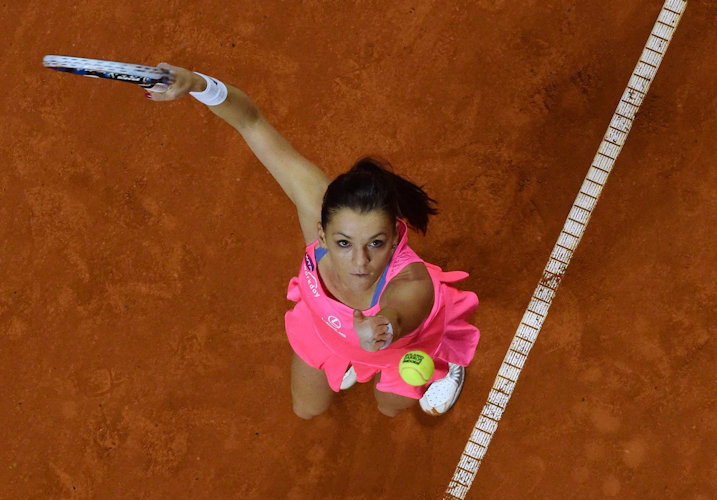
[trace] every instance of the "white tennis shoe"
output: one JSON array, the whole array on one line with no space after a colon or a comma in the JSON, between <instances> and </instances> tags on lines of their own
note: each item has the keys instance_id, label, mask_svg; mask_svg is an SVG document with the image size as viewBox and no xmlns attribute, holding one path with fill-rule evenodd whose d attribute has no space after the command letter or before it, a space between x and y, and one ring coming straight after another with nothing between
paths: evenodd
<instances>
[{"instance_id":1,"label":"white tennis shoe","mask_svg":"<svg viewBox=\"0 0 717 500\"><path fill-rule=\"evenodd\" d=\"M432 383L419 401L422 409L425 413L433 416L437 416L446 413L453 406L461 392L465 377L465 368L460 365L449 363L449 369L446 376Z\"/></svg>"},{"instance_id":2,"label":"white tennis shoe","mask_svg":"<svg viewBox=\"0 0 717 500\"><path fill-rule=\"evenodd\" d=\"M355 371L353 365L345 372L340 388L341 390L345 390L353 386L357 381L357 376Z\"/></svg>"}]
</instances>

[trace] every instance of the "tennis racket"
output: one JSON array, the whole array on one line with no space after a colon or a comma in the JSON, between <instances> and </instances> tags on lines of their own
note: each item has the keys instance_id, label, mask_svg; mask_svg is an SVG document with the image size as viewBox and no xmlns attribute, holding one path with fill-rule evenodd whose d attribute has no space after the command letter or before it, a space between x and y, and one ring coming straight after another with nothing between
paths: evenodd
<instances>
[{"instance_id":1,"label":"tennis racket","mask_svg":"<svg viewBox=\"0 0 717 500\"><path fill-rule=\"evenodd\" d=\"M174 74L169 70L155 67L114 61L55 55L46 55L43 59L43 65L48 68L59 71L89 77L122 81L135 84L146 89L157 92L164 92L174 81Z\"/></svg>"}]
</instances>

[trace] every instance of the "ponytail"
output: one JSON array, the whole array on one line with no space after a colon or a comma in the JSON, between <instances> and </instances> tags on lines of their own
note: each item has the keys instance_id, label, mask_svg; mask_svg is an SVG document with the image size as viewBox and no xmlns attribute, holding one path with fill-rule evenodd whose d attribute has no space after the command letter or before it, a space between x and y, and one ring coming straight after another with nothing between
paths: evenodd
<instances>
[{"instance_id":1,"label":"ponytail","mask_svg":"<svg viewBox=\"0 0 717 500\"><path fill-rule=\"evenodd\" d=\"M405 219L409 226L426 234L430 215L437 215L436 202L421 187L392 172L388 163L367 157L360 160L347 172L337 177L328 187L323 200L321 215L321 224L325 228L333 214L342 208L351 208L363 214L375 210L384 210L391 220L397 217Z\"/></svg>"}]
</instances>

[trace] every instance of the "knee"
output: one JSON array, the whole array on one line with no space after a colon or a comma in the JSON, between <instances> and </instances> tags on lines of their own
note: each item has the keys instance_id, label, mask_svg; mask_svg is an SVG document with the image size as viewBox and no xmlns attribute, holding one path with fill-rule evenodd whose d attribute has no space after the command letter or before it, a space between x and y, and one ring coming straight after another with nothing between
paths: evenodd
<instances>
[{"instance_id":1,"label":"knee","mask_svg":"<svg viewBox=\"0 0 717 500\"><path fill-rule=\"evenodd\" d=\"M398 415L406 409L404 408L396 408L389 406L383 405L379 403L378 408L379 412L388 417L394 417Z\"/></svg>"},{"instance_id":2,"label":"knee","mask_svg":"<svg viewBox=\"0 0 717 500\"><path fill-rule=\"evenodd\" d=\"M306 420L310 420L321 413L317 412L312 412L300 406L294 405L293 410L294 414L300 418Z\"/></svg>"},{"instance_id":3,"label":"knee","mask_svg":"<svg viewBox=\"0 0 717 500\"><path fill-rule=\"evenodd\" d=\"M322 407L308 405L296 400L293 403L293 410L294 414L300 418L305 420L309 420L326 412L328 408L328 404Z\"/></svg>"},{"instance_id":4,"label":"knee","mask_svg":"<svg viewBox=\"0 0 717 500\"><path fill-rule=\"evenodd\" d=\"M389 399L377 397L377 407L380 413L388 417L395 417L402 413L406 410L413 407L417 401L408 398L398 397L398 398L394 397Z\"/></svg>"}]
</instances>

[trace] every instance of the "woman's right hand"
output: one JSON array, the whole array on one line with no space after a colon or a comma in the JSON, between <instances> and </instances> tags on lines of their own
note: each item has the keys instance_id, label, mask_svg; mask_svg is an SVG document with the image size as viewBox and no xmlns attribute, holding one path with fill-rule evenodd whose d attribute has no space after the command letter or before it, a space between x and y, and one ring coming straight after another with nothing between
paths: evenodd
<instances>
[{"instance_id":1,"label":"woman's right hand","mask_svg":"<svg viewBox=\"0 0 717 500\"><path fill-rule=\"evenodd\" d=\"M146 97L154 101L171 101L182 97L191 92L200 92L206 89L206 81L199 75L193 72L183 68L171 65L167 63L160 63L157 67L171 71L174 75L174 82L164 92L154 91L149 91L145 93Z\"/></svg>"}]
</instances>

